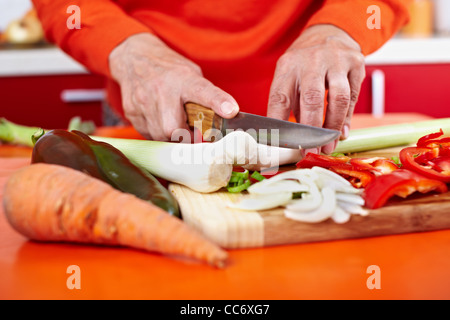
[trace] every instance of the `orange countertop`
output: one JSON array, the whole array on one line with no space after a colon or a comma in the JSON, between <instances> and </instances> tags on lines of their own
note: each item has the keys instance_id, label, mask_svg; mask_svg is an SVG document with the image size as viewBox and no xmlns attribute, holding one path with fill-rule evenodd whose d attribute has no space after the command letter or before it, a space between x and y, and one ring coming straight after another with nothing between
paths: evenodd
<instances>
[{"instance_id":1,"label":"orange countertop","mask_svg":"<svg viewBox=\"0 0 450 320\"><path fill-rule=\"evenodd\" d=\"M157 299L164 300L193 299L244 300L355 299L450 299L450 230L294 245L289 245L252 249L229 250L230 262L225 269L215 269L202 264L171 259L160 255L127 248L51 243L40 243L29 241L10 227L0 208L0 299ZM0 190L9 174L19 167L27 165L29 157L29 150L0 145ZM355 115L354 124L358 127L426 119L419 115L389 115L382 119L374 119L369 116ZM66 269L73 264L80 268L80 289L68 289L67 282L70 275ZM367 282L372 273L371 266L378 266L380 288L368 289Z\"/></svg>"}]
</instances>

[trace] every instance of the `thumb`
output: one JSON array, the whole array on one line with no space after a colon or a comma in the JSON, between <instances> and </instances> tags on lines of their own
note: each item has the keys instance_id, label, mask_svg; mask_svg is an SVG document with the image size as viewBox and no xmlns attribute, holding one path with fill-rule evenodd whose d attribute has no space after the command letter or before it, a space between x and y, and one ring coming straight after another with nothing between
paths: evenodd
<instances>
[{"instance_id":1,"label":"thumb","mask_svg":"<svg viewBox=\"0 0 450 320\"><path fill-rule=\"evenodd\" d=\"M203 78L195 85L191 86L188 95L184 101L191 101L212 109L216 114L223 118L229 119L235 117L239 111L239 106L235 99L232 96L213 84L209 81Z\"/></svg>"}]
</instances>

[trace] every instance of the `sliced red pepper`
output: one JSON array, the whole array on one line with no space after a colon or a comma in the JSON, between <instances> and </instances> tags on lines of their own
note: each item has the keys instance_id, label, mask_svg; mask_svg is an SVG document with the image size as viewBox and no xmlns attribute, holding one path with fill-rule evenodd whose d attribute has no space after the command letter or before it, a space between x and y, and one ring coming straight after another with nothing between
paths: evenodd
<instances>
[{"instance_id":1,"label":"sliced red pepper","mask_svg":"<svg viewBox=\"0 0 450 320\"><path fill-rule=\"evenodd\" d=\"M436 139L444 134L442 130L442 128L439 132L427 135L419 139L417 143L417 147L425 147L434 149L434 150L437 154L441 156L445 156L450 155L450 137L446 137L438 139Z\"/></svg>"},{"instance_id":2,"label":"sliced red pepper","mask_svg":"<svg viewBox=\"0 0 450 320\"><path fill-rule=\"evenodd\" d=\"M415 192L426 193L434 191L441 193L449 191L446 184L441 181L433 179L430 179L408 169L399 169L387 174L379 176L372 180L366 187L363 193L363 196L365 200L365 206L370 209L375 209L384 206L391 197L398 196L404 198Z\"/></svg>"},{"instance_id":3,"label":"sliced red pepper","mask_svg":"<svg viewBox=\"0 0 450 320\"><path fill-rule=\"evenodd\" d=\"M438 158L434 150L430 148L408 147L401 150L399 156L402 164L404 168L411 170L431 179L435 179L446 183L450 182L450 171L440 171L436 170L433 161ZM445 163L445 159L441 161ZM441 162L440 166L444 166Z\"/></svg>"},{"instance_id":4,"label":"sliced red pepper","mask_svg":"<svg viewBox=\"0 0 450 320\"><path fill-rule=\"evenodd\" d=\"M398 167L395 162L387 158L382 157L362 158L351 158L346 156L338 157L308 153L302 160L297 163L297 168L311 168L315 166L323 167L341 175L349 181L355 188L363 188L378 175L385 174L398 169Z\"/></svg>"},{"instance_id":5,"label":"sliced red pepper","mask_svg":"<svg viewBox=\"0 0 450 320\"><path fill-rule=\"evenodd\" d=\"M311 153L307 153L303 159L299 161L296 165L299 168L311 168L315 166L326 168L333 167L337 166L348 167L348 163L351 158L346 156L336 157Z\"/></svg>"},{"instance_id":6,"label":"sliced red pepper","mask_svg":"<svg viewBox=\"0 0 450 320\"><path fill-rule=\"evenodd\" d=\"M432 140L433 140L443 135L444 134L442 129L441 128L439 132L429 134L424 136L419 139L417 143L417 147L428 147L428 143Z\"/></svg>"},{"instance_id":7,"label":"sliced red pepper","mask_svg":"<svg viewBox=\"0 0 450 320\"><path fill-rule=\"evenodd\" d=\"M339 167L333 167L328 170L330 170L340 175L346 179L356 188L362 188L368 185L375 177L375 175L371 172L367 170L356 170Z\"/></svg>"},{"instance_id":8,"label":"sliced red pepper","mask_svg":"<svg viewBox=\"0 0 450 320\"><path fill-rule=\"evenodd\" d=\"M372 166L377 169L381 174L385 174L393 172L394 170L398 170L399 168L397 164L392 160L388 159L379 159L372 163Z\"/></svg>"},{"instance_id":9,"label":"sliced red pepper","mask_svg":"<svg viewBox=\"0 0 450 320\"><path fill-rule=\"evenodd\" d=\"M353 158L349 160L350 164L352 164L355 169L362 170L375 171L379 171L378 169L374 168L375 167L371 164L378 160L381 158L376 157L374 158Z\"/></svg>"},{"instance_id":10,"label":"sliced red pepper","mask_svg":"<svg viewBox=\"0 0 450 320\"><path fill-rule=\"evenodd\" d=\"M376 175L384 174L389 173L399 168L396 163L392 160L384 157L375 157L371 158L354 158L349 161L354 165L358 165L362 169L368 170Z\"/></svg>"},{"instance_id":11,"label":"sliced red pepper","mask_svg":"<svg viewBox=\"0 0 450 320\"><path fill-rule=\"evenodd\" d=\"M450 156L439 156L431 161L432 164L434 169L446 175L450 175Z\"/></svg>"},{"instance_id":12,"label":"sliced red pepper","mask_svg":"<svg viewBox=\"0 0 450 320\"><path fill-rule=\"evenodd\" d=\"M324 155L319 155L312 153L308 153L304 158L297 163L297 168L311 168L315 166L326 168L339 174L351 182L354 187L360 188L364 187L375 177L374 172L379 170L365 162L366 158L354 159L345 156L341 157L336 157Z\"/></svg>"}]
</instances>

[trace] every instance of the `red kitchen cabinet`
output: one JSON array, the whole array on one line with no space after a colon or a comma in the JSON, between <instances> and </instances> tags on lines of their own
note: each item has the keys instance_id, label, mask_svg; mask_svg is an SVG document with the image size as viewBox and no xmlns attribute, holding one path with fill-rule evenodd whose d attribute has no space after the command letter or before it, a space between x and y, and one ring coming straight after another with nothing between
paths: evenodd
<instances>
[{"instance_id":1,"label":"red kitchen cabinet","mask_svg":"<svg viewBox=\"0 0 450 320\"><path fill-rule=\"evenodd\" d=\"M0 117L4 117L11 121L26 125L39 126L46 128L65 128L72 116L80 116L85 120L92 120L98 125L102 125L102 104L101 99L82 102L67 102L62 99L61 94L68 90L84 89L98 91L102 91L105 85L103 77L91 74L76 74L74 75L61 75L0 77ZM375 70L381 70L384 74L385 90L384 112L416 112L435 117L450 117L450 64L413 64L409 65L366 65L366 78L363 82L355 113L372 113L372 81L371 76Z\"/></svg>"},{"instance_id":2,"label":"red kitchen cabinet","mask_svg":"<svg viewBox=\"0 0 450 320\"><path fill-rule=\"evenodd\" d=\"M450 117L450 64L412 64L410 65L388 65L378 66L372 65L366 66L366 78L362 85L359 99L355 109L355 113L372 113L372 81L371 76L375 70L380 70L384 73L385 85L385 112L416 112L435 117Z\"/></svg>"},{"instance_id":3,"label":"red kitchen cabinet","mask_svg":"<svg viewBox=\"0 0 450 320\"><path fill-rule=\"evenodd\" d=\"M98 125L102 125L102 104L101 99L97 99L88 101L80 101L68 102L63 100L62 93L68 90L81 89L94 90L98 93L103 91L104 85L104 78L100 76L91 74L78 74L72 75L21 76L13 77L0 77L0 117L4 117L9 120L20 124L48 128L66 128L71 118L75 116L80 116L84 120L92 120Z\"/></svg>"}]
</instances>

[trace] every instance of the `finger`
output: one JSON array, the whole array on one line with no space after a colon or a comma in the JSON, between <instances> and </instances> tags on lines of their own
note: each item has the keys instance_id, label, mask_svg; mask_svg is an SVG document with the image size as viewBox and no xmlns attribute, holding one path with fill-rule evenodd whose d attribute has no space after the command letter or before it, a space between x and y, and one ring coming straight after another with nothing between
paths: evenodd
<instances>
[{"instance_id":1,"label":"finger","mask_svg":"<svg viewBox=\"0 0 450 320\"><path fill-rule=\"evenodd\" d=\"M323 121L324 100L325 94L325 76L315 72L307 72L302 76L300 84L300 123L318 127L322 127Z\"/></svg>"},{"instance_id":2,"label":"finger","mask_svg":"<svg viewBox=\"0 0 450 320\"><path fill-rule=\"evenodd\" d=\"M175 131L178 138L181 134L184 137L191 136L191 131L187 123L187 117L185 112L183 103L179 100L174 99L170 99L162 102L163 104L160 112L161 116L162 127L162 131L165 138L170 141L177 140L174 136Z\"/></svg>"},{"instance_id":3,"label":"finger","mask_svg":"<svg viewBox=\"0 0 450 320\"><path fill-rule=\"evenodd\" d=\"M293 110L294 106L298 106L298 95L297 91L296 80L293 73L284 73L279 66L276 70L271 86L269 93L268 106L267 113L267 117L284 120L288 120L290 115L291 110Z\"/></svg>"},{"instance_id":4,"label":"finger","mask_svg":"<svg viewBox=\"0 0 450 320\"><path fill-rule=\"evenodd\" d=\"M147 121L143 115L139 116L127 116L128 119L132 125L145 139L150 140L154 140L148 129Z\"/></svg>"},{"instance_id":5,"label":"finger","mask_svg":"<svg viewBox=\"0 0 450 320\"><path fill-rule=\"evenodd\" d=\"M354 69L349 72L350 96L350 100L349 109L345 118L342 131L341 140L348 138L349 132L351 125L351 121L354 111L359 95L362 83L365 77L365 67L359 67L361 68Z\"/></svg>"},{"instance_id":6,"label":"finger","mask_svg":"<svg viewBox=\"0 0 450 320\"><path fill-rule=\"evenodd\" d=\"M125 118L129 120L132 125L145 139L152 140L153 138L148 128L147 120L145 118L141 110L142 110L135 96L130 94L131 90L126 89L123 87L121 87L122 102Z\"/></svg>"},{"instance_id":7,"label":"finger","mask_svg":"<svg viewBox=\"0 0 450 320\"><path fill-rule=\"evenodd\" d=\"M331 129L337 130L341 130L348 112L350 104L350 86L349 81L347 77L347 73L332 72L327 75L328 91L328 105L324 125L324 127Z\"/></svg>"},{"instance_id":8,"label":"finger","mask_svg":"<svg viewBox=\"0 0 450 320\"><path fill-rule=\"evenodd\" d=\"M239 105L231 95L214 85L209 81L201 77L200 77L193 83L189 84L182 96L182 100L185 102L193 102L212 109L215 113L224 118L233 118L239 111Z\"/></svg>"},{"instance_id":9,"label":"finger","mask_svg":"<svg viewBox=\"0 0 450 320\"><path fill-rule=\"evenodd\" d=\"M350 106L350 85L346 72L331 72L327 75L328 91L328 104L324 126L324 127L342 132L344 123ZM338 140L336 140L323 147L322 151L327 154L332 153L336 147Z\"/></svg>"}]
</instances>

